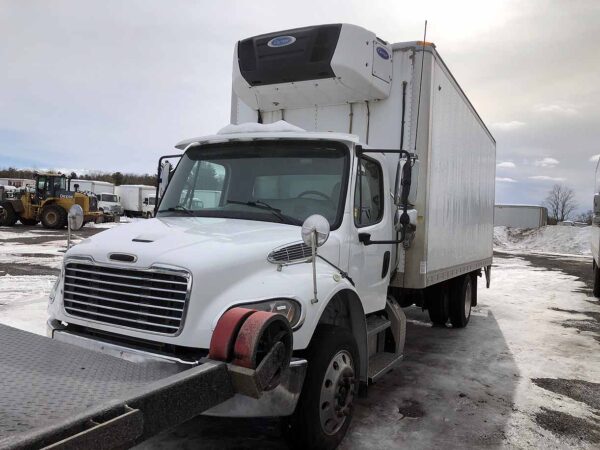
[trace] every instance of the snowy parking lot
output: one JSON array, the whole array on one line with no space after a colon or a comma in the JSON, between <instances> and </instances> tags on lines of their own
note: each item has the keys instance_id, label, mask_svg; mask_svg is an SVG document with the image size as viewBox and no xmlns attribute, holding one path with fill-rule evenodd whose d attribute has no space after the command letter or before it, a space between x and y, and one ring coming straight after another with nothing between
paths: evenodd
<instances>
[{"instance_id":1,"label":"snowy parking lot","mask_svg":"<svg viewBox=\"0 0 600 450\"><path fill-rule=\"evenodd\" d=\"M508 447L525 448L598 448L600 444L600 303L591 296L591 264L588 229L549 227L533 232L497 228L495 235L496 251L490 289L486 289L482 280L479 285L479 301L467 329L432 328L426 312L414 307L406 310L409 319L404 363L369 389L368 397L359 399L353 423L341 447L348 449L417 448L427 449L442 446L446 448ZM33 227L0 228L0 322L40 334L45 334L46 299L56 277L66 245L66 232ZM269 419L250 420L198 417L139 446L144 449L174 448L285 448L278 421ZM99 226L87 226L75 234L75 243L102 230Z\"/></svg>"}]
</instances>

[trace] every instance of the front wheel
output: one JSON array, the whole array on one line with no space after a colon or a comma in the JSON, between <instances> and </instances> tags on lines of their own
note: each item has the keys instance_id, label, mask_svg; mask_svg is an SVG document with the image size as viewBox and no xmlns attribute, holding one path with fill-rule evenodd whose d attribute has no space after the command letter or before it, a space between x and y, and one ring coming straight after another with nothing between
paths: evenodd
<instances>
[{"instance_id":1,"label":"front wheel","mask_svg":"<svg viewBox=\"0 0 600 450\"><path fill-rule=\"evenodd\" d=\"M41 218L42 224L45 228L52 229L60 229L64 228L67 224L67 212L60 206L56 204L53 204L46 206L42 209Z\"/></svg>"},{"instance_id":2,"label":"front wheel","mask_svg":"<svg viewBox=\"0 0 600 450\"><path fill-rule=\"evenodd\" d=\"M285 429L289 442L294 448L335 449L343 439L352 419L354 398L358 390L358 377L359 357L356 342L350 331L344 328L321 324L317 329L306 354L308 365L306 377L298 404L293 415L285 421Z\"/></svg>"}]
</instances>

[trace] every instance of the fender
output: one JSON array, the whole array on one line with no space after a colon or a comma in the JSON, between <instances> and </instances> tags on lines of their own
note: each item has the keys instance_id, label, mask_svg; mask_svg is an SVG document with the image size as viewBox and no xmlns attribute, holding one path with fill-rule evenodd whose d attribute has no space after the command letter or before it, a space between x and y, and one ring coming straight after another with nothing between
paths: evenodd
<instances>
[{"instance_id":1,"label":"fender","mask_svg":"<svg viewBox=\"0 0 600 450\"><path fill-rule=\"evenodd\" d=\"M347 285L335 292L330 298L322 312L318 324L330 324L345 327L350 329L355 338L359 353L360 362L359 369L359 379L366 383L368 380L368 345L365 315L362 303L356 291L352 285L345 280Z\"/></svg>"}]
</instances>

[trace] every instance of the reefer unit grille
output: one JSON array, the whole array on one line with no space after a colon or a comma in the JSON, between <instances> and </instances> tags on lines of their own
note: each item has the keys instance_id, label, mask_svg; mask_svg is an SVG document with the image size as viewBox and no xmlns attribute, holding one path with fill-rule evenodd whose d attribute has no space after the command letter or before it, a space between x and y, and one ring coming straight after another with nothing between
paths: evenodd
<instances>
[{"instance_id":1,"label":"reefer unit grille","mask_svg":"<svg viewBox=\"0 0 600 450\"><path fill-rule=\"evenodd\" d=\"M180 270L162 269L128 269L77 262L68 262L65 267L64 302L65 312L71 316L103 323L162 334L178 334L181 330L188 301L191 279L188 273Z\"/></svg>"}]
</instances>

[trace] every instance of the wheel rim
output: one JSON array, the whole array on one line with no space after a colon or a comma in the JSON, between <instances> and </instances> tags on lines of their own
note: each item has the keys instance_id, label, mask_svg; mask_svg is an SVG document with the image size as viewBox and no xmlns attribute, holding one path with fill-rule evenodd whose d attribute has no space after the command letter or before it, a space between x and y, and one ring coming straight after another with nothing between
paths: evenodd
<instances>
[{"instance_id":1,"label":"wheel rim","mask_svg":"<svg viewBox=\"0 0 600 450\"><path fill-rule=\"evenodd\" d=\"M353 359L350 353L345 350L340 350L331 360L325 374L321 390L319 406L321 427L326 434L333 435L341 429L350 414L355 391L355 383Z\"/></svg>"},{"instance_id":2,"label":"wheel rim","mask_svg":"<svg viewBox=\"0 0 600 450\"><path fill-rule=\"evenodd\" d=\"M57 214L52 211L53 212L48 212L46 216L46 219L49 224L53 225L56 223L57 219Z\"/></svg>"},{"instance_id":3,"label":"wheel rim","mask_svg":"<svg viewBox=\"0 0 600 450\"><path fill-rule=\"evenodd\" d=\"M467 282L467 285L465 289L464 308L465 318L470 318L472 299L472 287L470 282Z\"/></svg>"}]
</instances>

